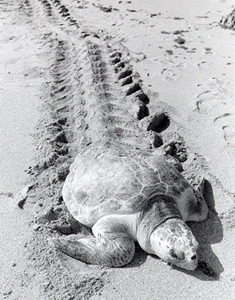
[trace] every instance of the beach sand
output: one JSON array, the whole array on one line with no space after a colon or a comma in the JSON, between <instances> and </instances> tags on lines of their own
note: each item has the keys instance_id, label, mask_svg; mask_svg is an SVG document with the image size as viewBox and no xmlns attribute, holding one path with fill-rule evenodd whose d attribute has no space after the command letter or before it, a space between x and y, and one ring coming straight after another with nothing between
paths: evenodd
<instances>
[{"instance_id":1,"label":"beach sand","mask_svg":"<svg viewBox=\"0 0 235 300\"><path fill-rule=\"evenodd\" d=\"M1 80L0 95L1 142L0 179L0 242L1 246L0 263L0 299L7 299L160 299L235 299L235 225L235 187L234 183L235 171L235 31L223 28L219 24L220 18L232 12L234 3L230 0L166 1L146 0L118 1L114 0L86 1L65 0L57 1L13 1L0 1L0 76ZM128 59L128 63L138 75L143 91L151 98L148 107L151 115L163 107L170 115L172 131L177 131L184 141L189 157L183 164L185 176L194 183L197 178L204 176L207 181L205 196L210 208L208 219L200 223L188 222L200 245L199 253L200 265L195 271L188 271L170 266L155 257L146 254L138 247L133 261L125 267L115 269L87 265L58 252L51 244L50 238L58 235L79 232L80 228L67 212L61 197L61 189L69 167L79 149L78 141L81 135L79 119L85 112L75 106L81 95L81 87L76 86L76 69L79 62L74 54L84 34L97 34L105 38L118 51L123 51ZM57 96L64 102L54 101Z\"/></svg>"}]
</instances>

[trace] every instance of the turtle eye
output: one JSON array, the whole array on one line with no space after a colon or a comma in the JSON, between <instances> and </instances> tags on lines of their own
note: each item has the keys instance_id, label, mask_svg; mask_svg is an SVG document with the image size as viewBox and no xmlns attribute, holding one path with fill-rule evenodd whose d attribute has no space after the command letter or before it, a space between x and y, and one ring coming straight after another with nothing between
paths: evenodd
<instances>
[{"instance_id":1,"label":"turtle eye","mask_svg":"<svg viewBox=\"0 0 235 300\"><path fill-rule=\"evenodd\" d=\"M171 257L177 259L182 260L186 257L185 256L184 252L180 252L175 250L176 249L171 249L170 251L170 255L173 256Z\"/></svg>"},{"instance_id":2,"label":"turtle eye","mask_svg":"<svg viewBox=\"0 0 235 300\"><path fill-rule=\"evenodd\" d=\"M170 255L174 258L178 258L176 253L174 249L171 249L170 251Z\"/></svg>"}]
</instances>

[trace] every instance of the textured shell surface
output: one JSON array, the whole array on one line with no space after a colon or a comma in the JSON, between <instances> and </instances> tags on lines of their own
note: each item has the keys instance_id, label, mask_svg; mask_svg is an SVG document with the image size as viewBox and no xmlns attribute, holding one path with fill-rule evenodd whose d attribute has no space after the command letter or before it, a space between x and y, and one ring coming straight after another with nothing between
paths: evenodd
<instances>
[{"instance_id":1,"label":"textured shell surface","mask_svg":"<svg viewBox=\"0 0 235 300\"><path fill-rule=\"evenodd\" d=\"M150 197L157 194L165 194L171 196L176 203L182 192L190 186L188 182L183 177L175 168L161 159L149 153L145 153L137 150L131 151L120 145L110 147L110 145L91 146L78 155L71 167L63 188L63 198L69 210L76 219L87 226L91 226L100 218L105 215L114 214L131 214L140 212Z\"/></svg>"}]
</instances>

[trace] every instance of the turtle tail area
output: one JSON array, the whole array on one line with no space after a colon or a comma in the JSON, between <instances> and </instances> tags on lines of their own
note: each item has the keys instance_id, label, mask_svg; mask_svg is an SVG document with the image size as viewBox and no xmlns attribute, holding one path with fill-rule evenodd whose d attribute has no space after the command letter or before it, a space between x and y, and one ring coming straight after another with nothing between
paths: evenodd
<instances>
[{"instance_id":1,"label":"turtle tail area","mask_svg":"<svg viewBox=\"0 0 235 300\"><path fill-rule=\"evenodd\" d=\"M97 238L91 235L75 239L70 237L62 238L56 238L52 240L57 249L74 258L86 263L91 264L104 265L110 267L120 267L125 265L131 261L134 255L135 249L134 242L131 237L127 236L120 236L120 232L116 238L112 235L112 239L108 239L107 237L103 237Z\"/></svg>"}]
</instances>

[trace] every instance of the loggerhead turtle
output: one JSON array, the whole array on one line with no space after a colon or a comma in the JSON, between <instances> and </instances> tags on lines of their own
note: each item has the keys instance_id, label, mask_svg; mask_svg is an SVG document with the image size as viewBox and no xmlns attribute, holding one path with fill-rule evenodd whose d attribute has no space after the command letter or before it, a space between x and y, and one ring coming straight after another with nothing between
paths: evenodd
<instances>
[{"instance_id":1,"label":"loggerhead turtle","mask_svg":"<svg viewBox=\"0 0 235 300\"><path fill-rule=\"evenodd\" d=\"M55 246L63 252L77 259L90 264L100 264L112 267L120 267L130 262L134 256L135 248L135 240L148 253L156 255L166 262L188 270L194 270L197 265L197 253L198 243L185 221L202 221L207 218L208 208L203 196L197 191L195 191L182 175L170 164L152 154L135 151L131 152L122 146L111 146L107 144L86 149L77 156L71 167L63 188L63 198L71 214L81 223L92 228L93 234L74 238L70 237L54 239Z\"/></svg>"}]
</instances>

